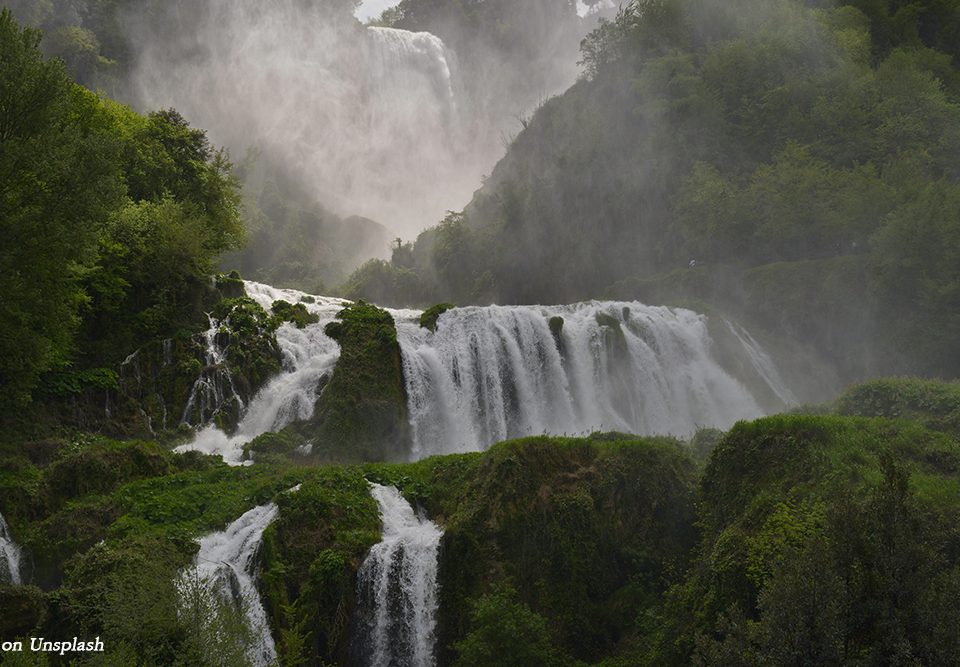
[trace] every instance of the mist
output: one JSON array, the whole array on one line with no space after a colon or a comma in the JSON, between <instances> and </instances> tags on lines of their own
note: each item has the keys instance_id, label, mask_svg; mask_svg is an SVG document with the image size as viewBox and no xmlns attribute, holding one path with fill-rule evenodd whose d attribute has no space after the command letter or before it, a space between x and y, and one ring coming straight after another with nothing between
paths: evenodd
<instances>
[{"instance_id":1,"label":"mist","mask_svg":"<svg viewBox=\"0 0 960 667\"><path fill-rule=\"evenodd\" d=\"M539 32L566 40L566 48L546 51L557 54L555 63L537 62L538 77L520 87L503 85L511 73L477 69L475 61L463 66L453 48L431 33L363 26L350 12L349 2L320 4L291 0L269 2L214 0L201 5L183 0L126 16L126 23L136 54L129 94L144 109L175 107L195 125L207 129L213 143L228 147L235 161L255 150L324 206L342 216L357 215L375 220L407 238L441 219L447 210L462 208L504 152L507 141L521 129L521 120L537 102L568 87L575 79L578 36L567 26L537 26ZM503 70L504 58L495 61Z\"/></svg>"}]
</instances>

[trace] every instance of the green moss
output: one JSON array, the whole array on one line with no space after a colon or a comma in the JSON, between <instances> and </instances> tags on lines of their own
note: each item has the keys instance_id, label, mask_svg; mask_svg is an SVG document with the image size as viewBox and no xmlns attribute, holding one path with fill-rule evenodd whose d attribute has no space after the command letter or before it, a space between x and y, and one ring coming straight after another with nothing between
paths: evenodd
<instances>
[{"instance_id":1,"label":"green moss","mask_svg":"<svg viewBox=\"0 0 960 667\"><path fill-rule=\"evenodd\" d=\"M361 301L347 307L339 313L338 320L327 325L326 332L340 344L341 353L331 378L318 399L314 416L309 424L295 426L295 430L314 443L313 458L319 461L344 461L387 460L401 458L406 451L408 421L401 355L393 319L390 313Z\"/></svg>"},{"instance_id":2,"label":"green moss","mask_svg":"<svg viewBox=\"0 0 960 667\"><path fill-rule=\"evenodd\" d=\"M603 312L599 311L595 315L596 320L599 325L611 328L619 331L621 326L620 321L615 317Z\"/></svg>"},{"instance_id":3,"label":"green moss","mask_svg":"<svg viewBox=\"0 0 960 667\"><path fill-rule=\"evenodd\" d=\"M448 310L455 307L451 304L447 303L441 303L430 307L423 312L420 318L420 326L434 332L436 331L437 321L442 314Z\"/></svg>"},{"instance_id":4,"label":"green moss","mask_svg":"<svg viewBox=\"0 0 960 667\"><path fill-rule=\"evenodd\" d=\"M303 303L292 304L283 300L278 300L273 303L271 309L276 318L280 321L293 323L298 329L302 329L311 324L319 322L319 315L310 313Z\"/></svg>"},{"instance_id":5,"label":"green moss","mask_svg":"<svg viewBox=\"0 0 960 667\"><path fill-rule=\"evenodd\" d=\"M934 430L946 432L960 439L960 382L947 382L909 378L892 378L871 381L849 389L837 400L836 409L840 414L856 416L897 418L914 420Z\"/></svg>"},{"instance_id":6,"label":"green moss","mask_svg":"<svg viewBox=\"0 0 960 667\"><path fill-rule=\"evenodd\" d=\"M554 316L549 319L548 324L550 330L554 337L557 338L561 335L563 329L564 323L563 317L559 316Z\"/></svg>"},{"instance_id":7,"label":"green moss","mask_svg":"<svg viewBox=\"0 0 960 667\"><path fill-rule=\"evenodd\" d=\"M240 275L237 271L232 271L228 274L224 274L220 273L215 275L215 286L219 291L223 298L239 298L246 295L244 283Z\"/></svg>"}]
</instances>

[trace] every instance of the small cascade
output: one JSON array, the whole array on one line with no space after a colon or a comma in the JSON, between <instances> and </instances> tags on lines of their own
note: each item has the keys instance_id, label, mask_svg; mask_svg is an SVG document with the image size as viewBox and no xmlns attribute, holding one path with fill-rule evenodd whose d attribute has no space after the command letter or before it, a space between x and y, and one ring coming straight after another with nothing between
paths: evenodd
<instances>
[{"instance_id":1,"label":"small cascade","mask_svg":"<svg viewBox=\"0 0 960 667\"><path fill-rule=\"evenodd\" d=\"M397 312L413 443L411 458L482 449L500 440L544 433L573 435L600 430L688 436L701 426L728 427L737 420L759 417L764 413L753 393L716 360L705 317L689 310L647 306L639 303L593 301L569 306L494 306L451 309L439 317L436 334L419 327L415 316ZM787 406L795 400L755 340L742 338L743 353Z\"/></svg>"},{"instance_id":2,"label":"small cascade","mask_svg":"<svg viewBox=\"0 0 960 667\"><path fill-rule=\"evenodd\" d=\"M182 423L198 426L210 423L218 414L229 406L242 411L243 403L235 389L229 367L225 364L226 355L220 331L222 325L228 325L229 321L220 322L208 314L209 328L203 333L205 344L204 361L205 365L200 375L192 386L190 395L181 418Z\"/></svg>"},{"instance_id":3,"label":"small cascade","mask_svg":"<svg viewBox=\"0 0 960 667\"><path fill-rule=\"evenodd\" d=\"M14 541L8 525L1 513L0 516L0 583L22 584L20 561L22 553L18 544Z\"/></svg>"},{"instance_id":4,"label":"small cascade","mask_svg":"<svg viewBox=\"0 0 960 667\"><path fill-rule=\"evenodd\" d=\"M197 450L212 454L221 454L227 463L241 464L243 455L243 445L264 432L277 431L294 421L305 420L312 416L319 386L325 376L329 376L339 356L339 345L325 334L324 328L348 302L340 299L308 295L294 290L278 289L260 283L245 282L246 293L268 311L277 300L304 304L308 311L319 316L319 321L300 330L290 323L285 323L275 332L282 355L283 372L269 381L249 402L241 417L236 431L231 435L226 434L213 423L202 428L192 442L180 447L176 451ZM222 354L217 349L216 336L207 331L208 348L214 348L209 354Z\"/></svg>"},{"instance_id":5,"label":"small cascade","mask_svg":"<svg viewBox=\"0 0 960 667\"><path fill-rule=\"evenodd\" d=\"M418 515L395 487L371 484L371 493L378 504L383 524L383 540L371 548L358 571L358 611L360 622L354 645L354 664L375 667L430 667L436 663L433 654L438 600L437 561L440 540L444 532L434 523Z\"/></svg>"},{"instance_id":6,"label":"small cascade","mask_svg":"<svg viewBox=\"0 0 960 667\"><path fill-rule=\"evenodd\" d=\"M275 663L277 656L275 644L271 634L265 610L256 587L257 553L265 530L278 514L278 506L272 503L251 509L227 527L224 531L208 534L199 540L200 546L195 565L182 572L179 584L181 592L189 590L190 582L197 581L205 588L225 601L235 605L243 613L254 640L248 651L248 658L254 666L261 667Z\"/></svg>"}]
</instances>

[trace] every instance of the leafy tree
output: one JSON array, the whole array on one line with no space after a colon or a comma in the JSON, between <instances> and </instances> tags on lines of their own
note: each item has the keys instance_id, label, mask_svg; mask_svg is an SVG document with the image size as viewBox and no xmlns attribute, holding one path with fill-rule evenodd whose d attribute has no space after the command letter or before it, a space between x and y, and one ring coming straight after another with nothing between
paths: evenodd
<instances>
[{"instance_id":1,"label":"leafy tree","mask_svg":"<svg viewBox=\"0 0 960 667\"><path fill-rule=\"evenodd\" d=\"M471 629L464 639L453 646L459 654L454 663L455 667L491 667L495 665L505 667L556 667L570 662L553 643L545 620L520 601L515 590L505 587L495 592L484 596L475 602L471 615Z\"/></svg>"},{"instance_id":2,"label":"leafy tree","mask_svg":"<svg viewBox=\"0 0 960 667\"><path fill-rule=\"evenodd\" d=\"M44 60L39 50L40 33L17 25L9 10L0 11L0 234L4 239L4 249L0 254L0 319L4 323L0 337L0 400L7 405L26 401L41 372L69 358L77 308L84 298L77 281L82 266L93 258L98 232L108 212L119 200L122 190L116 158L117 141L96 127L88 94L72 86L61 62Z\"/></svg>"}]
</instances>

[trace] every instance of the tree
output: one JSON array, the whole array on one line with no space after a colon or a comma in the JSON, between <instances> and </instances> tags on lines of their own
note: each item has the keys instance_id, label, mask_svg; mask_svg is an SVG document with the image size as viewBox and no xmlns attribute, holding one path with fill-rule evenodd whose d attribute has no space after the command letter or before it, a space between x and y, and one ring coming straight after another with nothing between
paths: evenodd
<instances>
[{"instance_id":1,"label":"tree","mask_svg":"<svg viewBox=\"0 0 960 667\"><path fill-rule=\"evenodd\" d=\"M94 113L86 92L72 85L60 60L44 60L39 50L40 32L18 26L9 10L0 10L0 238L4 239L0 260L0 322L0 401L5 405L25 403L41 372L68 358L78 305L84 300L77 279L83 265L91 260L100 228L109 210L119 201L122 191L116 160L117 143L93 123Z\"/></svg>"},{"instance_id":2,"label":"tree","mask_svg":"<svg viewBox=\"0 0 960 667\"><path fill-rule=\"evenodd\" d=\"M544 618L533 611L519 599L516 591L508 586L496 592L483 596L474 604L471 616L471 629L464 640L454 644L459 656L455 663L455 667L513 667L554 667L569 662L553 644Z\"/></svg>"}]
</instances>

